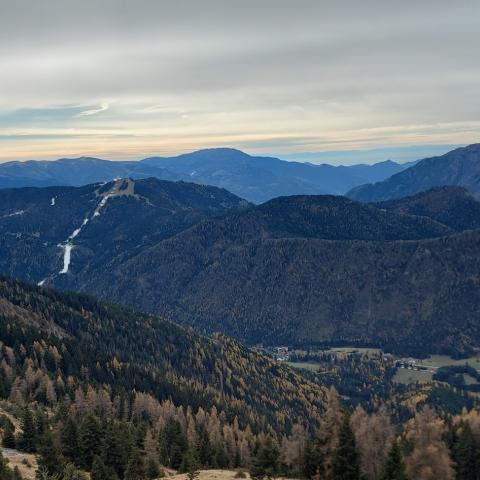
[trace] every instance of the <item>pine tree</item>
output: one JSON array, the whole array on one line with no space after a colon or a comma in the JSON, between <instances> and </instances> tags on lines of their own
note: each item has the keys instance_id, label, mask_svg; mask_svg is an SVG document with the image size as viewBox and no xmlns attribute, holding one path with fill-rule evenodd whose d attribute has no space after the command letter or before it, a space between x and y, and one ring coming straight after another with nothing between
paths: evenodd
<instances>
[{"instance_id":1,"label":"pine tree","mask_svg":"<svg viewBox=\"0 0 480 480\"><path fill-rule=\"evenodd\" d=\"M162 472L159 467L158 463L152 458L149 458L146 464L146 478L149 480L153 480L161 477Z\"/></svg>"},{"instance_id":2,"label":"pine tree","mask_svg":"<svg viewBox=\"0 0 480 480\"><path fill-rule=\"evenodd\" d=\"M145 480L145 468L142 456L139 449L134 447L131 452L127 467L125 474L124 480Z\"/></svg>"},{"instance_id":3,"label":"pine tree","mask_svg":"<svg viewBox=\"0 0 480 480\"><path fill-rule=\"evenodd\" d=\"M263 445L259 444L256 445L251 467L250 472L251 477L259 479L267 477L270 478L279 475L280 471L280 465L279 461L280 453L278 448L274 443L271 437L267 437L267 438Z\"/></svg>"},{"instance_id":4,"label":"pine tree","mask_svg":"<svg viewBox=\"0 0 480 480\"><path fill-rule=\"evenodd\" d=\"M101 448L102 454L102 459L106 465L115 471L120 478L123 478L130 453L132 440L129 434L123 429L112 423L105 430Z\"/></svg>"},{"instance_id":5,"label":"pine tree","mask_svg":"<svg viewBox=\"0 0 480 480\"><path fill-rule=\"evenodd\" d=\"M35 427L37 439L41 439L45 433L48 429L48 421L46 416L43 410L39 410L36 414L34 422L35 422Z\"/></svg>"},{"instance_id":6,"label":"pine tree","mask_svg":"<svg viewBox=\"0 0 480 480\"><path fill-rule=\"evenodd\" d=\"M47 475L52 477L62 472L64 464L62 457L53 442L52 434L48 431L46 431L41 438L40 445L38 451L39 455L38 462L38 472L37 479L44 478L40 475Z\"/></svg>"},{"instance_id":7,"label":"pine tree","mask_svg":"<svg viewBox=\"0 0 480 480\"><path fill-rule=\"evenodd\" d=\"M227 453L223 445L219 444L214 446L212 450L212 468L228 468L231 463Z\"/></svg>"},{"instance_id":8,"label":"pine tree","mask_svg":"<svg viewBox=\"0 0 480 480\"><path fill-rule=\"evenodd\" d=\"M464 421L461 426L461 431L458 438L458 442L454 450L454 454L456 475L456 480L478 480L480 476L480 454L478 444L474 436L469 423Z\"/></svg>"},{"instance_id":9,"label":"pine tree","mask_svg":"<svg viewBox=\"0 0 480 480\"><path fill-rule=\"evenodd\" d=\"M337 447L334 453L332 464L332 480L360 480L360 459L356 444L355 437L351 429L349 416L345 415L343 422L340 428Z\"/></svg>"},{"instance_id":10,"label":"pine tree","mask_svg":"<svg viewBox=\"0 0 480 480\"><path fill-rule=\"evenodd\" d=\"M3 368L0 368L0 398L7 398L10 392L10 388L9 383L7 377Z\"/></svg>"},{"instance_id":11,"label":"pine tree","mask_svg":"<svg viewBox=\"0 0 480 480\"><path fill-rule=\"evenodd\" d=\"M176 469L180 467L183 457L188 448L187 438L182 431L180 423L172 418L170 418L167 422L159 438L159 444L160 458L164 464Z\"/></svg>"},{"instance_id":12,"label":"pine tree","mask_svg":"<svg viewBox=\"0 0 480 480\"><path fill-rule=\"evenodd\" d=\"M62 427L60 433L61 446L62 454L68 459L74 463L79 463L79 437L77 425L73 419L69 417L65 422Z\"/></svg>"},{"instance_id":13,"label":"pine tree","mask_svg":"<svg viewBox=\"0 0 480 480\"><path fill-rule=\"evenodd\" d=\"M401 450L399 445L397 441L394 441L390 449L385 463L384 470L382 477L382 480L408 480L406 472L406 468L403 459Z\"/></svg>"},{"instance_id":14,"label":"pine tree","mask_svg":"<svg viewBox=\"0 0 480 480\"><path fill-rule=\"evenodd\" d=\"M91 475L91 480L114 480L118 479L117 475L112 469L108 468L100 457L100 456L96 455L93 460L92 464Z\"/></svg>"},{"instance_id":15,"label":"pine tree","mask_svg":"<svg viewBox=\"0 0 480 480\"><path fill-rule=\"evenodd\" d=\"M80 465L87 470L91 469L94 457L100 451L101 437L101 433L100 426L96 417L91 414L87 414L83 419L80 425L79 432L79 455Z\"/></svg>"},{"instance_id":16,"label":"pine tree","mask_svg":"<svg viewBox=\"0 0 480 480\"><path fill-rule=\"evenodd\" d=\"M16 444L15 437L15 428L12 422L7 418L7 419L4 423L3 431L2 440L3 447L8 448L15 448Z\"/></svg>"},{"instance_id":17,"label":"pine tree","mask_svg":"<svg viewBox=\"0 0 480 480\"><path fill-rule=\"evenodd\" d=\"M31 453L36 451L37 439L36 431L33 417L32 413L28 407L24 408L21 424L22 432L20 436L19 443L19 449L27 453Z\"/></svg>"},{"instance_id":18,"label":"pine tree","mask_svg":"<svg viewBox=\"0 0 480 480\"><path fill-rule=\"evenodd\" d=\"M183 457L181 465L178 472L187 473L196 471L200 468L200 464L197 451L193 448L189 448Z\"/></svg>"},{"instance_id":19,"label":"pine tree","mask_svg":"<svg viewBox=\"0 0 480 480\"><path fill-rule=\"evenodd\" d=\"M302 461L303 467L302 474L307 478L312 478L317 475L323 477L325 468L324 467L324 461L322 449L319 441L309 441L306 445Z\"/></svg>"},{"instance_id":20,"label":"pine tree","mask_svg":"<svg viewBox=\"0 0 480 480\"><path fill-rule=\"evenodd\" d=\"M197 449L199 461L202 467L212 467L212 448L206 428L202 424L196 428L197 438Z\"/></svg>"}]
</instances>

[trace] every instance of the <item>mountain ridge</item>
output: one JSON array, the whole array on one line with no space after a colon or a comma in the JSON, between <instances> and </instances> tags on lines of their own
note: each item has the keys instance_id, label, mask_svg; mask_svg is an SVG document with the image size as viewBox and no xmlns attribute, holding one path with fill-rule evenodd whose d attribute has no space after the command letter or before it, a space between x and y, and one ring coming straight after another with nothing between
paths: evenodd
<instances>
[{"instance_id":1,"label":"mountain ridge","mask_svg":"<svg viewBox=\"0 0 480 480\"><path fill-rule=\"evenodd\" d=\"M64 290L84 292L162 316L205 333L220 331L247 343L291 344L346 342L379 346L418 355L421 341L426 352L463 354L470 351L478 340L476 327L470 325L480 309L480 302L475 293L478 280L472 269L478 268L479 203L463 190L445 188L390 204L363 204L341 196L284 196L255 207L228 192L212 187L150 179L142 180L120 180L106 185L60 188L63 193L52 206L52 189L0 190L0 272ZM461 289L469 293L456 299ZM462 325L462 336L456 327Z\"/></svg>"},{"instance_id":2,"label":"mountain ridge","mask_svg":"<svg viewBox=\"0 0 480 480\"><path fill-rule=\"evenodd\" d=\"M465 147L458 148L440 156L431 157L418 161L415 165L380 182L358 186L348 192L347 196L353 199L365 202L376 202L396 199L416 194L429 189L446 185L453 186L462 186L468 189L476 198L480 198L480 144L476 143Z\"/></svg>"},{"instance_id":3,"label":"mountain ridge","mask_svg":"<svg viewBox=\"0 0 480 480\"><path fill-rule=\"evenodd\" d=\"M298 194L344 193L354 186L381 178L385 178L392 173L408 166L396 163L346 166L319 165L286 161L271 157L251 156L239 150L223 148L212 148L172 157L151 157L137 161L111 161L90 157L64 158L54 161L45 161L7 162L0 165L0 188L7 188L33 186L76 186L105 181L110 181L117 177L129 177L135 179L154 177L165 180L180 180L216 186L224 188L256 204L281 195Z\"/></svg>"}]
</instances>

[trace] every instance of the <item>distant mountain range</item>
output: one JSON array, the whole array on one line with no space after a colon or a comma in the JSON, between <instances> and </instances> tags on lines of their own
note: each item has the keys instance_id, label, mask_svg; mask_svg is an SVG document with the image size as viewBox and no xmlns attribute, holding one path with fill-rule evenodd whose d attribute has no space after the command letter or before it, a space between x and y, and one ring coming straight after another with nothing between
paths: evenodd
<instances>
[{"instance_id":1,"label":"distant mountain range","mask_svg":"<svg viewBox=\"0 0 480 480\"><path fill-rule=\"evenodd\" d=\"M203 150L171 158L153 157L138 161L110 161L93 158L62 159L55 161L41 161L11 162L0 164L0 188L36 186L79 186L98 182L109 181L119 177L137 179L153 177L165 180L181 180L225 188L235 194L252 202L259 203L279 196L299 194L343 194L354 187L364 183L380 181L410 166L389 161L368 165L336 166L284 161L276 158L251 156L234 149L220 148Z\"/></svg>"},{"instance_id":2,"label":"distant mountain range","mask_svg":"<svg viewBox=\"0 0 480 480\"><path fill-rule=\"evenodd\" d=\"M480 144L473 144L466 147L459 148L440 156L423 159L404 171L399 172L384 180L354 188L347 194L350 198L364 202L375 202L399 198L411 195L437 187L445 185L455 185L464 187L476 197L480 199Z\"/></svg>"},{"instance_id":3,"label":"distant mountain range","mask_svg":"<svg viewBox=\"0 0 480 480\"><path fill-rule=\"evenodd\" d=\"M449 186L397 201L366 205L338 196L295 196L278 198L256 207L222 189L191 184L145 179L124 180L81 187L55 187L0 190L0 273L60 289L82 291L164 316L202 332L221 331L249 344L292 345L344 343L381 346L393 351L421 355L429 352L468 353L480 342L480 248L480 204L463 189Z\"/></svg>"}]
</instances>

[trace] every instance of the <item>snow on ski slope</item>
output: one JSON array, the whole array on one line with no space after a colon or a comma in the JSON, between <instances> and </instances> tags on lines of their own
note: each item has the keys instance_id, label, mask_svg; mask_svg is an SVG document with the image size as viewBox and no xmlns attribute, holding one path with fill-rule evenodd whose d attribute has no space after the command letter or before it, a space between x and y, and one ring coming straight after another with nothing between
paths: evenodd
<instances>
[{"instance_id":1,"label":"snow on ski slope","mask_svg":"<svg viewBox=\"0 0 480 480\"><path fill-rule=\"evenodd\" d=\"M73 231L66 241L62 242L57 246L63 249L63 268L57 273L61 274L65 274L69 271L71 260L71 253L74 247L73 240L79 235L83 228L87 225L89 221L96 217L100 216L100 212L110 198L117 196L134 196L134 182L129 179L115 179L113 186L110 190L103 194L96 193L101 199L91 216L85 217L81 226ZM124 184L127 181L127 186L121 190L120 189ZM54 198L52 198L52 205L54 205ZM44 280L39 283L43 284Z\"/></svg>"},{"instance_id":2,"label":"snow on ski slope","mask_svg":"<svg viewBox=\"0 0 480 480\"><path fill-rule=\"evenodd\" d=\"M0 218L7 218L20 215L22 215L26 212L23 210L18 210L20 211L16 211L9 214L4 215L1 217Z\"/></svg>"}]
</instances>

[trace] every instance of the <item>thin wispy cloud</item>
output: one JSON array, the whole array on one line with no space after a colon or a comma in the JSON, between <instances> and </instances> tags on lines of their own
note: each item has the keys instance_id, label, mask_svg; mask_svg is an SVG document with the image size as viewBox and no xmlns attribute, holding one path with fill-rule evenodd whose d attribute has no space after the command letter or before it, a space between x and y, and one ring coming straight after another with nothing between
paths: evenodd
<instances>
[{"instance_id":1,"label":"thin wispy cloud","mask_svg":"<svg viewBox=\"0 0 480 480\"><path fill-rule=\"evenodd\" d=\"M81 117L84 116L90 116L95 115L104 111L108 110L109 106L108 103L102 103L98 108L94 108L82 111L77 115Z\"/></svg>"},{"instance_id":2,"label":"thin wispy cloud","mask_svg":"<svg viewBox=\"0 0 480 480\"><path fill-rule=\"evenodd\" d=\"M480 62L477 44L480 3L476 0L425 0L408 9L403 3L377 0L334 2L306 0L299 3L285 0L226 2L219 0L195 0L119 2L115 0L77 2L20 0L3 4L0 27L0 135L51 134L51 130L78 135L70 142L28 139L9 141L6 149L0 142L0 161L42 155L50 158L78 153L113 152L112 157L177 153L202 147L252 145L255 153L292 154L303 151L367 149L422 144L461 144L479 141ZM107 131L112 135L131 134L131 140L120 142L98 136Z\"/></svg>"}]
</instances>

